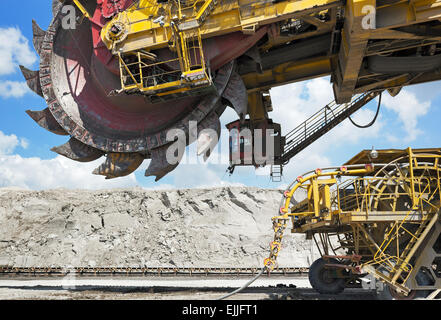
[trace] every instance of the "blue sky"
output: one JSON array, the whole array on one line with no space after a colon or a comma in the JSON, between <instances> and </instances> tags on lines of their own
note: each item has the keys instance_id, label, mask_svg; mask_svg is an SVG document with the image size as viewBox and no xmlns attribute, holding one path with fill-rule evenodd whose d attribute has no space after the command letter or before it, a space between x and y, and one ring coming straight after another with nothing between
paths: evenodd
<instances>
[{"instance_id":1,"label":"blue sky","mask_svg":"<svg viewBox=\"0 0 441 320\"><path fill-rule=\"evenodd\" d=\"M374 127L364 130L356 128L347 120L330 133L309 147L291 161L285 169L283 184L270 182L269 176L257 174L253 168L238 168L232 177L225 173L228 164L183 164L175 171L155 184L153 177L145 178L144 174L148 161L133 175L107 182L101 177L94 176L90 173L102 160L89 164L78 164L58 156L48 149L66 142L66 138L51 134L40 128L25 113L26 109L39 110L46 108L45 101L25 88L18 64L24 64L31 69L38 70L38 57L32 46L32 19L36 20L42 28L46 29L52 17L51 0L35 0L24 3L17 1L8 3L8 7L0 13L0 163L0 187L16 186L34 189L63 188L109 188L135 186L147 188L186 188L237 184L269 188L275 188L288 184L298 175L307 170L332 165L340 165L362 149L374 148L438 147L441 134L441 105L440 82L433 83L406 88L395 98L384 95L380 117ZM277 88L272 90L274 111L271 115L275 122L281 122L286 133L333 99L331 85L328 78L324 78ZM373 102L355 114L355 119L360 123L367 123L373 118L377 102ZM236 118L233 110L228 110L221 119L224 125ZM224 133L224 146L226 141Z\"/></svg>"}]
</instances>

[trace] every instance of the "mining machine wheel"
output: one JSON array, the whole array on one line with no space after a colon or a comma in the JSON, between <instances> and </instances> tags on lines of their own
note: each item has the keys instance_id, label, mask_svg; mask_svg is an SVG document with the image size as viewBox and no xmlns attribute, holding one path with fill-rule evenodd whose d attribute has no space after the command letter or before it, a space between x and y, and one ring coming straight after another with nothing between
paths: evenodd
<instances>
[{"instance_id":1,"label":"mining machine wheel","mask_svg":"<svg viewBox=\"0 0 441 320\"><path fill-rule=\"evenodd\" d=\"M308 276L310 283L315 290L322 294L339 294L344 290L345 286L345 279L341 276L339 271L335 268L327 267L326 264L338 264L339 262L335 259L330 259L326 260L322 258L315 261L310 267Z\"/></svg>"}]
</instances>

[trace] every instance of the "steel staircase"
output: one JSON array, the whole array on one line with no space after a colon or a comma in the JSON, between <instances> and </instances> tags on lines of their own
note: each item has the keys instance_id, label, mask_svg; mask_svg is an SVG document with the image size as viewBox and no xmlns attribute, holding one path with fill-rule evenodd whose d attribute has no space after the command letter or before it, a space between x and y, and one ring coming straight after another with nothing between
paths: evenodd
<instances>
[{"instance_id":1,"label":"steel staircase","mask_svg":"<svg viewBox=\"0 0 441 320\"><path fill-rule=\"evenodd\" d=\"M283 165L287 164L289 160L315 141L343 121L379 95L381 91L372 91L354 97L351 102L337 105L335 101L329 104L317 112L290 132L286 136L286 144L280 160Z\"/></svg>"}]
</instances>

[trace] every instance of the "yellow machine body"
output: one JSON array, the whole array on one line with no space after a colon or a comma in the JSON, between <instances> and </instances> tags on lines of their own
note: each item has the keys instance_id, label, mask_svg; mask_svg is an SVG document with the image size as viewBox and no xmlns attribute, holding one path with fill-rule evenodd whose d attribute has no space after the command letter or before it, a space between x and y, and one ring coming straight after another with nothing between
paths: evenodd
<instances>
[{"instance_id":1,"label":"yellow machine body","mask_svg":"<svg viewBox=\"0 0 441 320\"><path fill-rule=\"evenodd\" d=\"M199 0L158 2L154 0L140 0L106 24L101 33L102 40L114 55L132 54L137 56L138 72L130 72L127 64L121 59L122 90L129 91L136 89L147 94L157 92L164 95L211 86L211 75L206 71L207 67L203 55L203 40L239 31L251 35L264 26L271 28L265 41L259 45L260 54L264 55L274 49L286 46L301 40L312 39L321 35L339 32L341 40L333 44L338 47L323 55L312 55L299 60L277 63L265 70L241 74L249 92L261 92L276 86L331 74L337 103L349 102L354 94L377 89L398 89L408 84L437 80L440 76L429 71L417 76L411 73L399 72L393 75L381 76L377 74L367 74L363 69L362 62L371 56L379 54L390 54L394 52L438 43L441 38L435 34L441 29L439 25L429 23L441 19L441 0L402 1L350 0L345 2L334 0L267 1L259 0ZM150 67L155 63L145 63L139 53L146 53L166 47L175 53L180 73L184 75L195 70L204 74L199 80L180 79L161 84L147 84L135 79L144 70ZM283 25L306 23L311 26L308 30L289 35L283 34ZM190 57L196 49L199 63L193 67ZM133 78L132 84L124 84L127 77ZM386 48L382 40L390 41L392 45ZM196 48L190 48L187 42L197 43ZM81 0L75 1L81 9ZM337 24L344 24L339 29Z\"/></svg>"},{"instance_id":2,"label":"yellow machine body","mask_svg":"<svg viewBox=\"0 0 441 320\"><path fill-rule=\"evenodd\" d=\"M331 247L330 235L336 236L338 247L344 254L335 257L351 260L352 264L341 266L359 274L368 273L390 285L397 292L407 295L414 289L419 289L415 282L415 277L422 268L432 280L432 284L419 285L423 288L440 289L441 283L439 272L441 266L433 267L437 262L430 261L426 266L421 265L419 257L426 257L429 251L433 251L434 243L427 244L433 234L438 238L440 220L441 198L441 149L408 149L406 150L379 150L373 159L369 150L363 151L340 168L316 169L303 177L299 177L284 194L284 204L280 209L281 215L274 217L276 251L272 245L272 256L265 261L268 266L274 266L279 251L283 233L288 221L292 221L292 232L306 234L311 238L318 234L321 243L323 256L329 256L331 249L336 253L337 249ZM434 251L431 259L439 262L439 258Z\"/></svg>"}]
</instances>

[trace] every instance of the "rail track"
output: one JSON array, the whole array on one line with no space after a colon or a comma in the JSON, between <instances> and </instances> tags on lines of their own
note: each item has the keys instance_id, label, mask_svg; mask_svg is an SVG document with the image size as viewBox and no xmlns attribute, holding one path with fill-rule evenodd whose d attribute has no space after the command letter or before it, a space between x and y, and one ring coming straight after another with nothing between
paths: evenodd
<instances>
[{"instance_id":1,"label":"rail track","mask_svg":"<svg viewBox=\"0 0 441 320\"><path fill-rule=\"evenodd\" d=\"M252 276L258 274L260 270L259 268L202 268L204 267L196 268L160 267L74 267L70 268L56 267L16 267L4 266L0 268L0 277L33 276L58 276L62 277L67 275L86 276L105 276L109 277L116 276L171 276L246 276ZM287 267L285 268L276 268L270 272L265 273L266 276L304 276L308 274L309 268L303 267Z\"/></svg>"}]
</instances>

